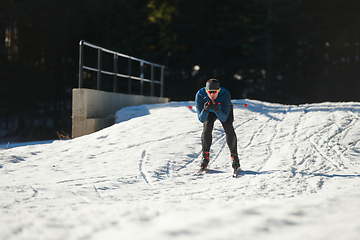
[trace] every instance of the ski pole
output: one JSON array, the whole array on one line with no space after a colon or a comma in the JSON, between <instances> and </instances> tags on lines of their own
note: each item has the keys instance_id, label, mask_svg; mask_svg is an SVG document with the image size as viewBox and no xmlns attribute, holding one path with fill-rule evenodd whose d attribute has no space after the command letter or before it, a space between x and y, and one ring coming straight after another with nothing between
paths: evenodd
<instances>
[{"instance_id":1,"label":"ski pole","mask_svg":"<svg viewBox=\"0 0 360 240\"><path fill-rule=\"evenodd\" d=\"M237 105L244 106L245 108L249 105L246 104L234 103L231 104L233 105ZM217 104L221 105L221 103L217 103ZM212 102L215 104L215 101Z\"/></svg>"},{"instance_id":2,"label":"ski pole","mask_svg":"<svg viewBox=\"0 0 360 240\"><path fill-rule=\"evenodd\" d=\"M249 105L246 104L234 103L233 103L231 104L236 105L244 106L245 108Z\"/></svg>"}]
</instances>

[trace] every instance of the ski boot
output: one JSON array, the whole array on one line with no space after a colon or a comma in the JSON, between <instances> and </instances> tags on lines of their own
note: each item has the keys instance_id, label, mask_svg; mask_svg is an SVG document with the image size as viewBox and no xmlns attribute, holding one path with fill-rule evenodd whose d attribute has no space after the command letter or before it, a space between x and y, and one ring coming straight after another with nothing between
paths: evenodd
<instances>
[{"instance_id":1,"label":"ski boot","mask_svg":"<svg viewBox=\"0 0 360 240\"><path fill-rule=\"evenodd\" d=\"M232 165L233 169L237 169L241 167L240 166L239 159L237 154L233 154L232 152L231 157L232 161Z\"/></svg>"},{"instance_id":2,"label":"ski boot","mask_svg":"<svg viewBox=\"0 0 360 240\"><path fill-rule=\"evenodd\" d=\"M208 165L210 157L209 159L209 151L203 151L202 162L200 166L202 169L206 169Z\"/></svg>"}]
</instances>

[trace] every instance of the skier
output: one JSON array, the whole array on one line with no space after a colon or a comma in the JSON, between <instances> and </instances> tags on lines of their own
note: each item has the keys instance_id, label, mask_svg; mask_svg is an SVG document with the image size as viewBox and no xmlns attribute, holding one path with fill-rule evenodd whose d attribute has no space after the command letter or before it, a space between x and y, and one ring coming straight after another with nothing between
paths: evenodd
<instances>
[{"instance_id":1,"label":"skier","mask_svg":"<svg viewBox=\"0 0 360 240\"><path fill-rule=\"evenodd\" d=\"M198 118L203 124L203 131L201 136L202 146L202 157L201 168L206 170L210 159L209 153L212 142L212 132L215 120L219 119L225 131L227 144L230 150L232 162L232 166L236 171L240 166L237 150L237 139L233 124L234 117L233 112L233 106L231 102L231 94L225 89L220 87L219 81L215 79L211 79L206 82L206 86L200 89L197 93L195 99Z\"/></svg>"}]
</instances>

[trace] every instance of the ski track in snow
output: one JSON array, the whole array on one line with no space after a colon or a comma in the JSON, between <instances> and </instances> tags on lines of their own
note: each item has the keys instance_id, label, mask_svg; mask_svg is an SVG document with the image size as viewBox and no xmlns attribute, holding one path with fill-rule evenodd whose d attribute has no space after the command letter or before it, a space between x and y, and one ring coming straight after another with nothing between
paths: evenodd
<instances>
[{"instance_id":1,"label":"ski track in snow","mask_svg":"<svg viewBox=\"0 0 360 240\"><path fill-rule=\"evenodd\" d=\"M198 169L201 159L201 141L202 125L198 120L194 110L187 107L194 102L175 102L124 108L116 113L119 123L98 132L72 140L16 147L0 150L0 239L191 239L327 239L357 239L360 234L360 221L358 217L360 210L360 103L324 103L295 106L268 103L251 100L236 100L237 103L248 103L247 108L235 105L234 112L235 117L234 126L238 139L238 149L242 170L237 179L232 178L231 160L225 134L219 121L215 121L209 166L213 171L197 176L192 175Z\"/></svg>"}]
</instances>

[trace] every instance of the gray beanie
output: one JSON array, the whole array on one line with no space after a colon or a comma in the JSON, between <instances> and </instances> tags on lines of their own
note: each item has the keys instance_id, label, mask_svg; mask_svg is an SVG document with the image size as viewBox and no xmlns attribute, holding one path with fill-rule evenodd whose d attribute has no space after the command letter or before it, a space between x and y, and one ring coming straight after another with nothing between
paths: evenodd
<instances>
[{"instance_id":1,"label":"gray beanie","mask_svg":"<svg viewBox=\"0 0 360 240\"><path fill-rule=\"evenodd\" d=\"M220 84L219 84L218 80L214 79L211 79L207 81L206 84L206 90L218 90L220 88Z\"/></svg>"}]
</instances>

